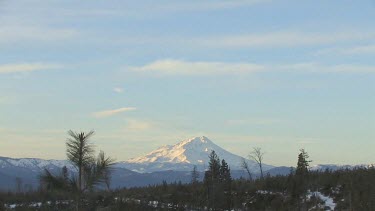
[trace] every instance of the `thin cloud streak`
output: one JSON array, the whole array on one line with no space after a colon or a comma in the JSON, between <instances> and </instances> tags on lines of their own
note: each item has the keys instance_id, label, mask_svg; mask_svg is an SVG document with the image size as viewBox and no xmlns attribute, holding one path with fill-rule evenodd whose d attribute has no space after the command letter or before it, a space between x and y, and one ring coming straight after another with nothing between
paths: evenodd
<instances>
[{"instance_id":1,"label":"thin cloud streak","mask_svg":"<svg viewBox=\"0 0 375 211\"><path fill-rule=\"evenodd\" d=\"M320 50L315 53L315 55L319 56L324 55L338 55L336 54L345 55L354 55L371 54L375 54L375 44L371 44L373 45L363 45L350 47L340 48L328 48Z\"/></svg>"},{"instance_id":2,"label":"thin cloud streak","mask_svg":"<svg viewBox=\"0 0 375 211\"><path fill-rule=\"evenodd\" d=\"M92 115L97 118L103 118L108 117L125 112L136 110L136 108L134 107L125 107L116 109L110 110L108 110L96 112L95 111Z\"/></svg>"},{"instance_id":3,"label":"thin cloud streak","mask_svg":"<svg viewBox=\"0 0 375 211\"><path fill-rule=\"evenodd\" d=\"M37 18L41 22L47 22L51 21L43 19L43 17L49 17L55 20L59 18L63 19L70 18L87 18L106 17L104 18L113 17L148 18L152 17L155 18L155 15L168 15L169 13L199 11L210 11L230 9L253 6L259 4L271 2L273 0L233 0L229 1L225 0L193 1L177 1L166 0L157 2L152 1L135 2L122 1L124 2L110 1L108 3L102 4L98 7L95 7L95 4L91 5L83 4L85 9L80 8L80 5L74 5L68 4L64 7L60 7L55 4L55 2L43 2L43 5L39 4L31 3L22 4L22 7L12 8L7 8L8 18L17 18L20 16L17 12L21 13L23 18L21 21L25 21L25 17Z\"/></svg>"},{"instance_id":4,"label":"thin cloud streak","mask_svg":"<svg viewBox=\"0 0 375 211\"><path fill-rule=\"evenodd\" d=\"M230 126L234 126L236 127L241 126L256 125L260 126L261 125L270 125L282 122L283 121L279 119L265 118L255 118L251 119L230 119L225 122L226 125Z\"/></svg>"},{"instance_id":5,"label":"thin cloud streak","mask_svg":"<svg viewBox=\"0 0 375 211\"><path fill-rule=\"evenodd\" d=\"M0 36L1 38L0 43L5 44L17 42L21 42L23 43L29 41L37 41L44 42L55 41L59 41L74 38L79 34L77 30L66 28L52 28L44 26L35 27L20 25L22 26L4 26L0 27Z\"/></svg>"},{"instance_id":6,"label":"thin cloud streak","mask_svg":"<svg viewBox=\"0 0 375 211\"><path fill-rule=\"evenodd\" d=\"M328 65L311 62L305 63L283 64L274 64L270 65L266 64L244 63L209 62L202 61L194 62L179 60L167 59L165 60L158 60L142 66L138 66L128 67L129 70L141 73L146 73L164 75L209 75L232 74L246 74L260 72L272 72L274 71L279 72L310 73L375 73L375 66L365 65L342 64Z\"/></svg>"},{"instance_id":7,"label":"thin cloud streak","mask_svg":"<svg viewBox=\"0 0 375 211\"><path fill-rule=\"evenodd\" d=\"M155 130L156 123L152 122L153 121L149 121L134 119L128 119L124 130L128 132L138 132L145 131L153 129Z\"/></svg>"},{"instance_id":8,"label":"thin cloud streak","mask_svg":"<svg viewBox=\"0 0 375 211\"><path fill-rule=\"evenodd\" d=\"M274 70L288 71L290 72L303 73L303 72L310 73L375 73L375 66L367 65L342 64L328 65L321 64L312 62L313 63L301 63L282 65L276 66L275 65Z\"/></svg>"},{"instance_id":9,"label":"thin cloud streak","mask_svg":"<svg viewBox=\"0 0 375 211\"><path fill-rule=\"evenodd\" d=\"M4 64L0 65L0 74L18 73L27 72L31 72L36 71L53 69L57 69L62 67L63 66L58 64L38 63L21 63L17 64Z\"/></svg>"},{"instance_id":10,"label":"thin cloud streak","mask_svg":"<svg viewBox=\"0 0 375 211\"><path fill-rule=\"evenodd\" d=\"M231 9L241 7L251 6L262 3L267 3L271 1L272 0L233 0L229 1L197 1L185 2L171 1L174 3L170 4L162 4L154 8L154 10L166 12L188 11L201 11L214 10Z\"/></svg>"},{"instance_id":11,"label":"thin cloud streak","mask_svg":"<svg viewBox=\"0 0 375 211\"><path fill-rule=\"evenodd\" d=\"M113 91L117 93L123 93L124 91L124 89L119 87L115 87L114 89L113 87Z\"/></svg>"},{"instance_id":12,"label":"thin cloud streak","mask_svg":"<svg viewBox=\"0 0 375 211\"><path fill-rule=\"evenodd\" d=\"M202 61L196 62L191 62L180 60L167 59L163 60L158 60L149 64L143 66L135 67L128 68L133 71L142 72L159 72L157 73L176 75L174 74L189 75L196 75L217 74L240 73L258 72L264 70L264 67L260 65L248 63L235 63L213 62L206 62Z\"/></svg>"},{"instance_id":13,"label":"thin cloud streak","mask_svg":"<svg viewBox=\"0 0 375 211\"><path fill-rule=\"evenodd\" d=\"M284 31L280 32L272 32L259 34L237 35L231 35L208 38L197 39L196 42L201 45L212 47L231 48L265 47L291 47L308 46L323 45L337 43L341 43L351 41L356 41L373 39L375 36L374 32L365 33L361 32L354 32L350 31L344 32L339 32L311 33L295 31Z\"/></svg>"},{"instance_id":14,"label":"thin cloud streak","mask_svg":"<svg viewBox=\"0 0 375 211\"><path fill-rule=\"evenodd\" d=\"M199 36L200 35L182 36L172 36L174 35L159 36L141 35L136 37L124 36L118 37L114 35L111 39L105 38L104 41L113 45L132 45L136 44L143 45L160 45L177 46L180 48L205 49L257 49L268 50L276 48L282 49L291 47L295 48L314 47L318 46L323 47L328 47L334 45L348 44L349 43L353 44L365 41L372 41L375 37L375 32L371 31L357 30L352 30L342 31L338 30L334 31L318 32L309 32L290 29L291 30L278 31L274 31L258 33L224 34L218 34ZM100 42L104 38L95 38L92 42ZM358 49L355 51L366 51L366 49Z\"/></svg>"}]
</instances>

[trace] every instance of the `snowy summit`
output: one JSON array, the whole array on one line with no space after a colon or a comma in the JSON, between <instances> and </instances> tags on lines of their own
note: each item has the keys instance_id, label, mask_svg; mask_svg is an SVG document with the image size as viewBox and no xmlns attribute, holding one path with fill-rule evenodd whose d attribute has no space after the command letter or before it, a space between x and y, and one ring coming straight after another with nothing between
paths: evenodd
<instances>
[{"instance_id":1,"label":"snowy summit","mask_svg":"<svg viewBox=\"0 0 375 211\"><path fill-rule=\"evenodd\" d=\"M198 164L203 162L201 158L209 154L213 150L220 148L217 146L205 136L197 137L185 140L173 146L169 145L163 146L151 152L144 156L139 157L128 160L128 162L133 163L161 162L181 163L185 163Z\"/></svg>"},{"instance_id":2,"label":"snowy summit","mask_svg":"<svg viewBox=\"0 0 375 211\"><path fill-rule=\"evenodd\" d=\"M198 169L203 170L208 165L209 155L213 150L222 159L226 160L232 170L236 170L241 169L241 163L243 159L242 157L234 154L218 146L205 136L200 137L196 137L182 141L174 145L169 145L163 146L143 156L130 159L127 161L119 163L118 165L138 172L149 172L169 170L185 171L192 169L194 165L198 167ZM250 166L254 166L256 170L254 161L247 160ZM266 170L272 166L264 165Z\"/></svg>"}]
</instances>

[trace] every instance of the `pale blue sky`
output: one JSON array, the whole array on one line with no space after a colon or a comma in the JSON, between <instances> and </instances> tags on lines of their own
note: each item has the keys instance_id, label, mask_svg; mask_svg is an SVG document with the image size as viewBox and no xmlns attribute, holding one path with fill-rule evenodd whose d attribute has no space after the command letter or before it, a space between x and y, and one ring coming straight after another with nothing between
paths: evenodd
<instances>
[{"instance_id":1,"label":"pale blue sky","mask_svg":"<svg viewBox=\"0 0 375 211\"><path fill-rule=\"evenodd\" d=\"M375 131L375 1L296 1L282 0L184 1L44 1L40 0L20 1L2 0L0 4L0 156L65 159L66 130L95 130L97 134L93 140L98 147L119 160L123 160L144 154L161 145L173 144L183 139L204 135L231 152L244 156L255 146L262 147L266 153L265 162L275 165L295 165L298 152L304 146L314 163L356 164L363 163L374 163Z\"/></svg>"}]
</instances>

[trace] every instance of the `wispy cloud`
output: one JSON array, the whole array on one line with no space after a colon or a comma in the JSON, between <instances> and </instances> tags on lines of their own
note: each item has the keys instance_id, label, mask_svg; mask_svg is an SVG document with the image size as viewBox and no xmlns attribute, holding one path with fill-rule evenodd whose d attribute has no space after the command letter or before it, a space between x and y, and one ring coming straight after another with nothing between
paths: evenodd
<instances>
[{"instance_id":1,"label":"wispy cloud","mask_svg":"<svg viewBox=\"0 0 375 211\"><path fill-rule=\"evenodd\" d=\"M51 41L59 41L72 38L78 35L78 33L76 30L67 28L52 28L44 26L35 27L27 26L0 26L0 38L1 36L0 44L6 44L20 42L25 43L23 42L38 41L44 42Z\"/></svg>"},{"instance_id":2,"label":"wispy cloud","mask_svg":"<svg viewBox=\"0 0 375 211\"><path fill-rule=\"evenodd\" d=\"M208 75L231 74L246 74L267 71L279 71L301 73L343 73L347 72L354 73L375 73L375 66L367 65L341 64L331 65L321 64L313 62L285 64L267 64L245 63L209 62L203 61L195 62L179 60L167 59L165 60L158 60L142 66L137 66L129 67L129 70L144 73L167 75Z\"/></svg>"},{"instance_id":3,"label":"wispy cloud","mask_svg":"<svg viewBox=\"0 0 375 211\"><path fill-rule=\"evenodd\" d=\"M278 123L282 122L282 121L278 119L266 118L254 118L252 119L230 119L226 121L226 125L231 126L238 126L255 125L269 125Z\"/></svg>"},{"instance_id":4,"label":"wispy cloud","mask_svg":"<svg viewBox=\"0 0 375 211\"><path fill-rule=\"evenodd\" d=\"M165 60L159 60L143 66L137 67L130 67L130 70L134 71L143 72L157 72L165 74L169 74L173 75L177 74L188 75L196 75L217 74L238 73L263 71L264 67L260 65L248 63L235 63L213 62L206 62L202 61L196 62L191 62L180 60L167 59Z\"/></svg>"},{"instance_id":5,"label":"wispy cloud","mask_svg":"<svg viewBox=\"0 0 375 211\"><path fill-rule=\"evenodd\" d=\"M370 45L358 46L351 48L343 49L341 52L345 54L365 54L369 53L374 54L375 52L375 43L374 45Z\"/></svg>"},{"instance_id":6,"label":"wispy cloud","mask_svg":"<svg viewBox=\"0 0 375 211\"><path fill-rule=\"evenodd\" d=\"M186 1L162 0L157 3L153 1L144 1L140 2L134 1L107 1L108 3L103 4L99 3L90 5L78 3L74 5L68 3L64 4L53 2L43 2L43 4L37 4L33 1L24 3L13 7L6 7L8 14L14 19L15 17L19 21L24 21L25 17L36 19L40 22L46 22L51 21L43 17L48 17L53 20L59 19L76 18L87 18L106 17L106 18L114 16L115 17L123 16L128 17L155 17L155 15L167 15L171 13L180 12L203 11L220 10L251 6L263 3L271 2L273 0L216 0L198 1L200 0ZM82 5L86 8L85 10L81 9Z\"/></svg>"},{"instance_id":7,"label":"wispy cloud","mask_svg":"<svg viewBox=\"0 0 375 211\"><path fill-rule=\"evenodd\" d=\"M0 64L0 74L14 73L29 72L37 71L42 70L55 69L60 68L63 66L58 64L40 63L20 63L18 64Z\"/></svg>"},{"instance_id":8,"label":"wispy cloud","mask_svg":"<svg viewBox=\"0 0 375 211\"><path fill-rule=\"evenodd\" d=\"M351 41L356 41L372 39L375 37L375 32L367 32L367 33L355 31L342 31L311 33L306 32L294 31L290 31L272 32L264 33L241 35L230 35L211 37L198 39L195 41L201 45L213 47L230 47L237 48L260 47L287 47L310 46L322 45L326 44L341 43Z\"/></svg>"},{"instance_id":9,"label":"wispy cloud","mask_svg":"<svg viewBox=\"0 0 375 211\"><path fill-rule=\"evenodd\" d=\"M117 87L113 88L113 91L117 93L123 93L124 91L124 89L120 87Z\"/></svg>"},{"instance_id":10,"label":"wispy cloud","mask_svg":"<svg viewBox=\"0 0 375 211\"><path fill-rule=\"evenodd\" d=\"M136 108L134 107L124 107L122 108L115 109L111 110L108 110L96 112L95 111L92 115L97 118L103 118L108 117L125 112L130 111L136 110Z\"/></svg>"},{"instance_id":11,"label":"wispy cloud","mask_svg":"<svg viewBox=\"0 0 375 211\"><path fill-rule=\"evenodd\" d=\"M262 3L270 2L272 0L233 0L229 1L221 0L218 0L214 1L172 1L171 3L165 4L161 4L158 6L156 6L156 10L159 11L169 12L184 11L202 11L213 10L230 9L234 8L250 6Z\"/></svg>"},{"instance_id":12,"label":"wispy cloud","mask_svg":"<svg viewBox=\"0 0 375 211\"><path fill-rule=\"evenodd\" d=\"M298 144L304 145L311 144L316 144L322 141L322 139L318 138L297 138L299 139L295 142Z\"/></svg>"},{"instance_id":13,"label":"wispy cloud","mask_svg":"<svg viewBox=\"0 0 375 211\"><path fill-rule=\"evenodd\" d=\"M209 35L208 34L202 35L181 36L171 35L160 36L142 35L134 37L130 36L115 36L111 39L106 39L105 41L114 45L132 45L136 44L143 45L167 45L171 47L181 48L210 50L215 49L242 49L271 50L276 48L280 49L287 48L296 48L315 47L325 48L335 46L345 45L371 41L375 39L375 31L355 30L336 30L321 32L309 32L290 29L290 30L253 33L249 33L227 34L221 33ZM361 49L352 49L355 51L372 51L372 46L365 47L363 45ZM104 38L98 38L99 41Z\"/></svg>"},{"instance_id":14,"label":"wispy cloud","mask_svg":"<svg viewBox=\"0 0 375 211\"><path fill-rule=\"evenodd\" d=\"M155 123L150 121L142 120L132 119L128 119L127 122L125 129L127 131L136 132L148 130L154 127L155 127Z\"/></svg>"},{"instance_id":15,"label":"wispy cloud","mask_svg":"<svg viewBox=\"0 0 375 211\"><path fill-rule=\"evenodd\" d=\"M361 45L349 47L344 47L328 48L320 50L315 53L315 55L321 56L322 55L338 55L336 54L344 55L348 55L367 54L375 54L375 44L371 44L369 45Z\"/></svg>"},{"instance_id":16,"label":"wispy cloud","mask_svg":"<svg viewBox=\"0 0 375 211\"><path fill-rule=\"evenodd\" d=\"M293 72L297 72L304 73L302 72L315 73L375 73L375 66L367 65L346 64L342 64L328 65L311 62L312 63L302 63L288 64L275 66L273 69L276 70L289 71Z\"/></svg>"}]
</instances>

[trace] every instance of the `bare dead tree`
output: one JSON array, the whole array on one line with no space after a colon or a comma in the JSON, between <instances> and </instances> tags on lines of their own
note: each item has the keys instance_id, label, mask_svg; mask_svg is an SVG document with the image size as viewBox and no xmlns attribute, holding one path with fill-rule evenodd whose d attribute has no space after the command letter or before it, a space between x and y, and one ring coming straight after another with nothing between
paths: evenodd
<instances>
[{"instance_id":1,"label":"bare dead tree","mask_svg":"<svg viewBox=\"0 0 375 211\"><path fill-rule=\"evenodd\" d=\"M262 164L263 160L263 157L265 153L263 152L261 148L257 147L255 147L252 149L254 150L249 153L248 157L253 160L258 164L260 171L261 175L261 179L263 179L263 167L262 169L263 162Z\"/></svg>"},{"instance_id":2,"label":"bare dead tree","mask_svg":"<svg viewBox=\"0 0 375 211\"><path fill-rule=\"evenodd\" d=\"M249 180L252 180L252 176L249 165L248 164L244 158L242 160L241 166L247 173L249 177Z\"/></svg>"}]
</instances>

